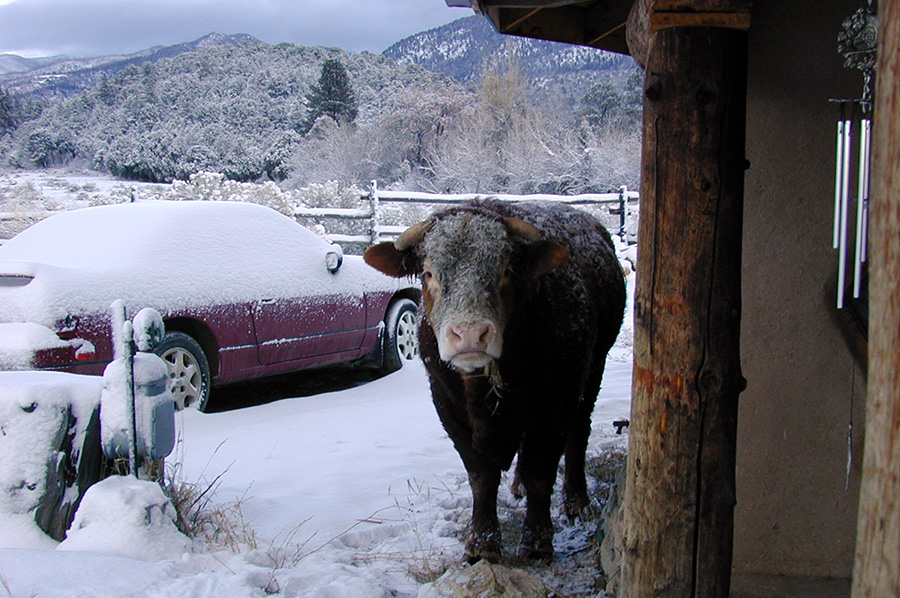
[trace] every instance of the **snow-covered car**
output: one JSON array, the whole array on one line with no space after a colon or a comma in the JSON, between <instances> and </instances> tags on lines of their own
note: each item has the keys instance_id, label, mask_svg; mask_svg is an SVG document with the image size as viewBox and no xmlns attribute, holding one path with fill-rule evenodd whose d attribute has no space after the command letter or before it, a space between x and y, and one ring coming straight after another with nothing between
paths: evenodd
<instances>
[{"instance_id":1,"label":"snow-covered car","mask_svg":"<svg viewBox=\"0 0 900 598\"><path fill-rule=\"evenodd\" d=\"M360 257L350 256L287 217L263 206L232 202L194 201L150 201L79 209L58 214L36 224L0 246L0 369L47 369L99 375L112 357L109 308L112 301L122 298L131 317L142 307L153 307L163 315L167 334L155 351L168 362L170 388L179 404L206 408L211 386L341 362L364 362L391 372L416 355L415 314L418 292L409 281L399 283L366 266Z\"/></svg>"}]
</instances>

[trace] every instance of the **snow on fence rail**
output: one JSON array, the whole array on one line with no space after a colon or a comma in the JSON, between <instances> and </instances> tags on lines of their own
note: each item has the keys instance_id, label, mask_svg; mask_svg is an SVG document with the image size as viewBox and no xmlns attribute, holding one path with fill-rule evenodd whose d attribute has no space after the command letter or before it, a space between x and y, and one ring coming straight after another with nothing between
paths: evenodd
<instances>
[{"instance_id":1,"label":"snow on fence rail","mask_svg":"<svg viewBox=\"0 0 900 598\"><path fill-rule=\"evenodd\" d=\"M629 213L637 211L629 207L639 203L639 192L629 190L623 185L617 193L593 194L583 194L571 196L542 194L520 195L498 194L436 194L420 192L378 190L377 184L374 180L370 191L360 196L361 200L369 202L368 208L360 209L298 208L294 210L295 217L325 217L347 219L368 220L368 229L366 233L357 235L339 234L325 234L325 238L334 243L347 244L356 243L370 245L396 237L405 230L410 223L403 225L388 225L381 222L380 203L433 204L454 204L488 197L506 201L551 201L575 205L593 205L608 206L610 213L619 215L619 234L625 239L627 222Z\"/></svg>"}]
</instances>

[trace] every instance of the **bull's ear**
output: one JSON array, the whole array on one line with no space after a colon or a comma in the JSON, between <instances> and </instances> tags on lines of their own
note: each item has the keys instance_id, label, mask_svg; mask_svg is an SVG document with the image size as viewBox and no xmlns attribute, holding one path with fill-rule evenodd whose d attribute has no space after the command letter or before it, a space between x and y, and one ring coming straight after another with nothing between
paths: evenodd
<instances>
[{"instance_id":1,"label":"bull's ear","mask_svg":"<svg viewBox=\"0 0 900 598\"><path fill-rule=\"evenodd\" d=\"M412 248L402 251L398 250L393 242L382 242L367 249L364 254L364 259L367 264L386 275L398 278L419 274L422 270L420 262Z\"/></svg>"},{"instance_id":2,"label":"bull's ear","mask_svg":"<svg viewBox=\"0 0 900 598\"><path fill-rule=\"evenodd\" d=\"M526 246L527 256L527 270L530 275L536 277L551 271L565 263L570 258L570 253L567 248L554 241L548 240L540 240Z\"/></svg>"}]
</instances>

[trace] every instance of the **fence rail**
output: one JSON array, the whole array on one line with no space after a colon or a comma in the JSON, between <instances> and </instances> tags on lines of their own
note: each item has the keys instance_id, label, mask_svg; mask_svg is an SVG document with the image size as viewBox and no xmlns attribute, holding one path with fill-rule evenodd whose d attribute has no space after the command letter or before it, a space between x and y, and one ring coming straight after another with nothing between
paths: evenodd
<instances>
[{"instance_id":1,"label":"fence rail","mask_svg":"<svg viewBox=\"0 0 900 598\"><path fill-rule=\"evenodd\" d=\"M420 192L396 191L383 191L378 189L377 184L374 180L369 191L360 195L360 199L367 205L362 208L296 208L293 213L295 218L329 218L361 221L360 234L343 234L333 233L324 235L329 241L342 244L353 244L370 245L386 240L393 240L413 222L402 224L386 224L380 206L387 203L432 205L455 204L487 197L513 202L542 200L582 206L608 206L610 214L617 215L619 228L618 233L625 239L629 215L636 211L632 206L639 204L639 194L622 186L618 193L584 194L569 196L541 194L521 195L497 194L435 194ZM0 223L12 221L39 220L55 213L51 212L0 212ZM5 241L0 233L0 246Z\"/></svg>"},{"instance_id":2,"label":"fence rail","mask_svg":"<svg viewBox=\"0 0 900 598\"><path fill-rule=\"evenodd\" d=\"M499 194L435 194L420 192L396 191L382 191L377 188L377 183L373 181L370 191L360 196L360 200L368 202L368 208L361 209L317 208L297 208L294 212L295 217L322 217L348 219L368 220L368 229L365 233L356 235L342 234L326 234L325 238L335 243L344 244L362 244L369 245L394 238L403 232L411 222L406 225L383 225L380 207L381 203L429 204L455 204L489 197L511 202L528 201L549 201L574 205L604 205L609 206L611 214L619 215L619 234L625 239L628 214L631 206L639 204L639 192L630 191L623 185L617 193L595 194L584 194L569 196L542 194L519 195Z\"/></svg>"}]
</instances>

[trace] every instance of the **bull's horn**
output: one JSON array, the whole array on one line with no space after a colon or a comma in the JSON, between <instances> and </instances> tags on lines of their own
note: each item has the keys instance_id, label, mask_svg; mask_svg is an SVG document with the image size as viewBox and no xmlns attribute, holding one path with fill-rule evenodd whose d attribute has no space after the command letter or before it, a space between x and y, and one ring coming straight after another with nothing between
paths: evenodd
<instances>
[{"instance_id":1,"label":"bull's horn","mask_svg":"<svg viewBox=\"0 0 900 598\"><path fill-rule=\"evenodd\" d=\"M541 233L536 227L520 219L510 217L505 219L506 225L509 232L514 235L529 241L536 241L541 239Z\"/></svg>"},{"instance_id":2,"label":"bull's horn","mask_svg":"<svg viewBox=\"0 0 900 598\"><path fill-rule=\"evenodd\" d=\"M393 244L398 251L404 251L409 248L416 245L422 241L425 235L432 227L434 223L434 219L428 219L411 226L398 237Z\"/></svg>"}]
</instances>

